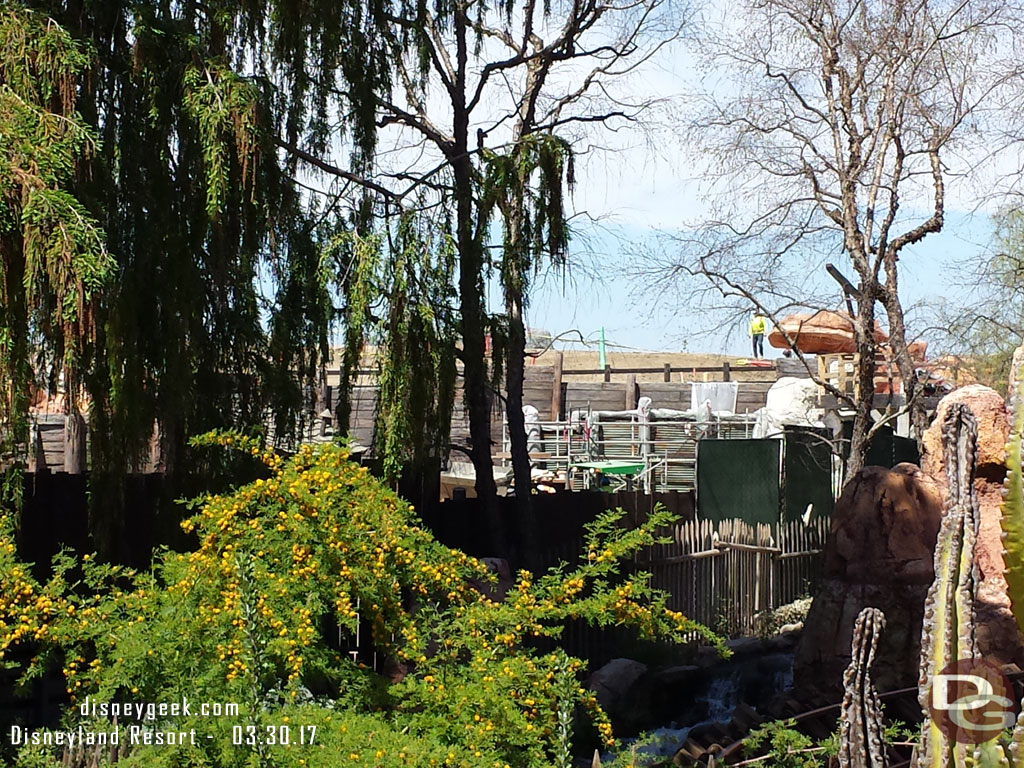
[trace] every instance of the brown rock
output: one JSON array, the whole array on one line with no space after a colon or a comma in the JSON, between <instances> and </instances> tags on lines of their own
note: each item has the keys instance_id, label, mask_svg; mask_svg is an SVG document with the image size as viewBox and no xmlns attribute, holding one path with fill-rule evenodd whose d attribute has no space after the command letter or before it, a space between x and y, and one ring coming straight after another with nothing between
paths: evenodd
<instances>
[{"instance_id":1,"label":"brown rock","mask_svg":"<svg viewBox=\"0 0 1024 768\"><path fill-rule=\"evenodd\" d=\"M621 716L631 690L648 670L647 665L634 660L623 658L615 658L591 674L586 683L588 689L592 690L602 708L611 715Z\"/></svg>"},{"instance_id":2,"label":"brown rock","mask_svg":"<svg viewBox=\"0 0 1024 768\"><path fill-rule=\"evenodd\" d=\"M485 581L481 579L470 579L468 583L471 587L485 596L499 602L503 601L506 595L515 583L508 561L500 558L488 557L482 557L481 561L496 578L494 582Z\"/></svg>"},{"instance_id":3,"label":"brown rock","mask_svg":"<svg viewBox=\"0 0 1024 768\"><path fill-rule=\"evenodd\" d=\"M843 353L854 353L856 349L853 319L846 313L827 310L820 310L812 314L802 313L792 314L781 319L777 327L773 328L768 335L768 341L771 346L782 349L790 348L785 336L792 338L799 351L812 354ZM880 343L886 341L888 337L875 320L874 333L875 340Z\"/></svg>"},{"instance_id":4,"label":"brown rock","mask_svg":"<svg viewBox=\"0 0 1024 768\"><path fill-rule=\"evenodd\" d=\"M903 463L891 470L872 466L866 467L846 487L836 506L825 558L825 577L838 579L848 583L894 584L929 584L933 575L933 552L941 515L941 496L934 482L915 465Z\"/></svg>"},{"instance_id":5,"label":"brown rock","mask_svg":"<svg viewBox=\"0 0 1024 768\"><path fill-rule=\"evenodd\" d=\"M1006 662L1020 662L1024 656L1024 646L1009 609L1002 554L1001 517L1002 486L1005 473L1005 445L1009 435L1009 417L1003 399L995 390L979 385L969 385L956 390L940 401L934 423L925 434L925 451L922 464L934 477L944 498L947 491L945 468L941 459L940 425L951 402L962 402L970 407L979 425L978 452L978 465L975 488L979 504L980 521L974 557L982 579L976 606L976 625L978 645L982 655ZM1024 345L1015 354L1015 366L1019 366L1024 350Z\"/></svg>"},{"instance_id":6,"label":"brown rock","mask_svg":"<svg viewBox=\"0 0 1024 768\"><path fill-rule=\"evenodd\" d=\"M1005 446L1009 432L1008 416L1003 397L993 389L978 384L971 384L957 389L947 395L939 402L933 423L925 433L923 439L922 469L933 476L941 486L946 485L942 461L941 426L952 403L963 403L971 409L978 423L978 463L977 474L1001 483L1005 471L1004 460Z\"/></svg>"},{"instance_id":7,"label":"brown rock","mask_svg":"<svg viewBox=\"0 0 1024 768\"><path fill-rule=\"evenodd\" d=\"M978 423L978 462L975 490L979 499L980 521L975 558L984 579L1002 581L1003 567L1000 519L1001 490L1005 472L1005 447L1009 434L1009 418L1003 399L996 391L982 385L969 385L955 390L940 401L934 421L925 434L922 467L933 476L944 498L948 487L941 453L941 424L951 404L958 402L970 406Z\"/></svg>"},{"instance_id":8,"label":"brown rock","mask_svg":"<svg viewBox=\"0 0 1024 768\"><path fill-rule=\"evenodd\" d=\"M811 606L797 652L794 676L799 695L807 700L834 700L841 692L843 672L849 661L854 620L864 607L877 607L885 613L888 623L881 638L872 674L880 691L910 686L916 683L924 601L933 576L933 551L941 517L940 495L933 481L914 465L902 464L891 470L867 466L848 484L834 511L832 527L826 546L824 581Z\"/></svg>"}]
</instances>

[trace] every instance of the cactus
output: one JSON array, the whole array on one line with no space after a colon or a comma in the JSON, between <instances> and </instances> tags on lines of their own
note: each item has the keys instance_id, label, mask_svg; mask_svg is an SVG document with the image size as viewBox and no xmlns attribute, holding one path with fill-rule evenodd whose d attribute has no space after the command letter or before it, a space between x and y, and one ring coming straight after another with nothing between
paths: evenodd
<instances>
[{"instance_id":1,"label":"cactus","mask_svg":"<svg viewBox=\"0 0 1024 768\"><path fill-rule=\"evenodd\" d=\"M969 765L979 768L1024 768L1024 715L1019 718L1007 750L998 737L973 747L951 742L928 716L927 698L930 680L947 665L957 660L976 658L974 610L978 579L974 558L975 545L980 516L974 485L976 458L977 424L969 408L956 403L950 409L943 424L942 439L948 486L948 494L935 552L935 576L927 598L922 636L920 694L925 722L917 752L917 767L923 768L965 767ZM1024 496L1022 492L1021 436L1024 425L1023 396L1016 399L1011 436L1007 448L1007 476L1003 507L1003 527L1007 561L1007 579L1017 621L1023 628L1024 596Z\"/></svg>"},{"instance_id":2,"label":"cactus","mask_svg":"<svg viewBox=\"0 0 1024 768\"><path fill-rule=\"evenodd\" d=\"M966 747L952 743L928 716L929 681L948 665L958 660L975 658L974 603L977 581L974 552L979 513L974 486L976 459L977 424L969 408L961 404L953 404L947 413L942 428L942 441L948 489L941 527L937 537L934 564L934 578L926 599L921 645L920 686L920 702L926 718L918 751L918 766L932 768L949 765L951 753L955 765L962 765L966 757Z\"/></svg>"},{"instance_id":3,"label":"cactus","mask_svg":"<svg viewBox=\"0 0 1024 768\"><path fill-rule=\"evenodd\" d=\"M951 742L929 716L928 698L933 677L955 661L978 658L975 636L975 603L979 579L974 556L980 513L974 482L977 458L977 423L971 410L963 404L952 404L942 426L942 444L948 484L948 492L935 550L933 582L927 596L922 630L919 697L925 720L913 763L918 768L1024 768L1024 711L1017 720L1008 744L1001 735L975 746ZM845 673L839 758L841 768L877 768L886 764L879 701L868 673L885 619L878 609L866 608L859 615L853 632L853 658ZM1024 379L1015 399L1011 433L1006 449L1007 474L1002 509L1005 573L1015 619L1024 633L1024 471L1022 467L1022 436L1024 432Z\"/></svg>"},{"instance_id":4,"label":"cactus","mask_svg":"<svg viewBox=\"0 0 1024 768\"><path fill-rule=\"evenodd\" d=\"M1020 630L1024 633L1024 481L1022 477L1022 460L1021 437L1024 432L1024 378L1019 384L1014 402L1010 436L1006 448L1006 461L1007 473L1004 485L1002 511L1002 524L1004 547L1004 573L1008 588L1013 614Z\"/></svg>"},{"instance_id":5,"label":"cactus","mask_svg":"<svg viewBox=\"0 0 1024 768\"><path fill-rule=\"evenodd\" d=\"M877 608L864 608L857 617L852 644L852 659L844 675L844 696L842 704L839 762L841 768L886 768L887 757L883 739L883 726L880 702L869 673L876 651L879 637L885 625L885 615Z\"/></svg>"}]
</instances>

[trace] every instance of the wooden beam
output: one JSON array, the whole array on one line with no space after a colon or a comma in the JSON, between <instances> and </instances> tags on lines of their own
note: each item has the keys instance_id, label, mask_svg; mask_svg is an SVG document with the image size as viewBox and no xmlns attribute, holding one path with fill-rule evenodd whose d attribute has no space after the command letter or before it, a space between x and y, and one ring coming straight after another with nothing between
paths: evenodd
<instances>
[{"instance_id":1,"label":"wooden beam","mask_svg":"<svg viewBox=\"0 0 1024 768\"><path fill-rule=\"evenodd\" d=\"M86 426L83 416L77 412L73 412L66 415L64 434L64 471L70 474L82 474L86 469Z\"/></svg>"},{"instance_id":2,"label":"wooden beam","mask_svg":"<svg viewBox=\"0 0 1024 768\"><path fill-rule=\"evenodd\" d=\"M637 401L636 398L636 376L630 373L627 377L625 386L624 399L624 410L635 410Z\"/></svg>"},{"instance_id":3,"label":"wooden beam","mask_svg":"<svg viewBox=\"0 0 1024 768\"><path fill-rule=\"evenodd\" d=\"M671 382L671 377L672 369L670 363L664 363L664 381L668 383Z\"/></svg>"},{"instance_id":4,"label":"wooden beam","mask_svg":"<svg viewBox=\"0 0 1024 768\"><path fill-rule=\"evenodd\" d=\"M562 379L563 353L556 350L553 365L553 375L551 397L551 421L560 421L562 408Z\"/></svg>"}]
</instances>

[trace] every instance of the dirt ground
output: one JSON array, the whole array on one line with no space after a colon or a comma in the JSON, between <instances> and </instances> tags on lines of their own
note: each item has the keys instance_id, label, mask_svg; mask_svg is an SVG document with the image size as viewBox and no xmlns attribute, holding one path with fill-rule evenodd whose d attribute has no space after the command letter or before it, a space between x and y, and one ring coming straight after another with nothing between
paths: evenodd
<instances>
[{"instance_id":1,"label":"dirt ground","mask_svg":"<svg viewBox=\"0 0 1024 768\"><path fill-rule=\"evenodd\" d=\"M663 366L668 363L674 368L715 367L715 372L672 372L672 381L722 381L722 364L728 360L732 368L748 364L746 358L713 354L607 351L606 362L613 368L612 381L624 381L627 374L617 373L614 369L627 368L645 368L658 369L648 373L635 375L638 382L664 382ZM595 350L560 350L563 357L563 378L575 381L603 381L603 374L571 374L572 370L595 370L599 368L599 352ZM736 381L773 381L777 378L774 366L755 371L741 371L731 370L730 379ZM548 350L539 356L527 358L526 365L551 366L558 351ZM361 368L372 369L374 361L373 349L364 351ZM329 368L340 365L341 356L340 350L335 349ZM371 382L359 380L360 385ZM330 383L336 383L333 376Z\"/></svg>"},{"instance_id":2,"label":"dirt ground","mask_svg":"<svg viewBox=\"0 0 1024 768\"><path fill-rule=\"evenodd\" d=\"M712 372L673 372L672 381L722 381L721 365L728 360L732 368L746 364L746 359L733 356L709 354L607 351L606 361L613 369L624 368L650 368L659 370L651 373L636 374L637 381L664 381L663 367L667 362L674 368L713 367L719 370ZM563 350L563 378L571 378L575 381L603 381L603 374L569 374L571 370L595 370L599 368L599 352L595 350ZM731 381L775 381L776 375L774 367L767 367L762 371L731 371ZM527 359L527 365L552 366L557 351L548 350L538 357ZM623 380L626 374L612 373L612 381Z\"/></svg>"}]
</instances>

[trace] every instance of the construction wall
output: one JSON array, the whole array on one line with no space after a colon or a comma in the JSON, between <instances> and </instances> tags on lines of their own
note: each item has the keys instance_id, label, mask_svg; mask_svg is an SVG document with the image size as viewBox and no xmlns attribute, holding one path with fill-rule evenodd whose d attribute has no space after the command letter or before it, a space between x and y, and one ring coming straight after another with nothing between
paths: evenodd
<instances>
[{"instance_id":1,"label":"construction wall","mask_svg":"<svg viewBox=\"0 0 1024 768\"><path fill-rule=\"evenodd\" d=\"M526 365L523 404L535 407L542 422L561 421L573 410L621 411L634 409L640 397L650 397L655 408L678 410L691 410L691 381L649 381L646 375L608 370L604 375L610 381L594 381L594 376L564 371L557 357L553 365ZM370 446L372 442L377 390L370 376L364 376L354 389L350 433L355 441ZM771 375L771 380L738 381L737 414L751 413L764 406L768 389L774 381L774 370L768 369L760 373L763 380ZM460 389L456 395L449 441L454 445L469 446L468 418ZM492 398L491 413L491 440L496 452L502 444L504 413L503 398ZM332 387L332 403L337 395L337 387ZM671 378L673 374L669 372L663 375ZM715 368L720 375L722 368Z\"/></svg>"}]
</instances>

